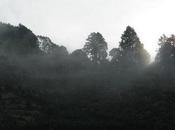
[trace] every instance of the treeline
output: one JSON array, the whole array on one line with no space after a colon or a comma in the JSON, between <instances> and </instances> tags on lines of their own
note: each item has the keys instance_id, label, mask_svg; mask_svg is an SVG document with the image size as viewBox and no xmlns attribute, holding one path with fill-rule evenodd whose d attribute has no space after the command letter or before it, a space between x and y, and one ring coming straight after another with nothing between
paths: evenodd
<instances>
[{"instance_id":1,"label":"treeline","mask_svg":"<svg viewBox=\"0 0 175 130\"><path fill-rule=\"evenodd\" d=\"M159 49L154 62L150 64L150 55L145 49L137 34L133 28L128 26L122 35L118 47L108 51L108 45L103 36L98 32L94 32L89 35L83 47L70 53L67 51L66 47L55 44L47 37L35 35L32 31L23 25L15 26L8 24L0 23L0 130L23 129L47 129L45 130L55 129L128 129L132 130L139 129L145 130L150 129L159 130L163 129L174 130L175 126L175 107L174 103L175 99L175 76L174 72L175 54L175 35L168 36L163 35L159 40Z\"/></svg>"},{"instance_id":2,"label":"treeline","mask_svg":"<svg viewBox=\"0 0 175 130\"><path fill-rule=\"evenodd\" d=\"M119 42L119 46L110 50L108 55L108 45L103 36L98 32L94 32L90 34L86 40L84 47L82 49L78 49L70 53L67 51L66 47L57 45L50 40L50 38L42 36L37 36L30 30L20 23L19 26L13 26L9 24L0 23L0 44L1 54L8 55L12 54L13 55L23 56L32 55L50 55L60 58L64 58L68 56L72 57L78 60L84 60L89 61L95 64L112 64L118 67L124 66L122 67L125 68L135 66L144 66L150 64L150 56L148 52L144 48L144 44L140 40L136 32L132 27L128 26L124 32L121 37L121 41ZM171 63L174 56L173 48L174 50L174 34L169 37L164 35L160 37L158 45L160 46L155 61L157 63Z\"/></svg>"},{"instance_id":3,"label":"treeline","mask_svg":"<svg viewBox=\"0 0 175 130\"><path fill-rule=\"evenodd\" d=\"M120 64L133 66L138 65L143 65L143 66L149 63L150 57L148 53L144 48L134 29L129 26L126 29L121 38L121 41L118 48L113 48L109 53L109 55L107 54L108 47L107 43L103 37L99 32L96 33L94 32L89 35L83 48L82 49L78 49L73 52L70 55L67 50L64 46L59 46L53 43L48 37L38 36L34 35L31 31L21 24L17 27L7 24L2 24L1 22L1 31L0 35L1 39L0 43L1 49L1 53L9 54L14 53L12 54L25 55L40 54L53 55L64 58L64 57L68 56L83 60L88 60L95 64L104 64L111 63L120 66L122 65ZM111 60L107 59L107 56L111 57Z\"/></svg>"}]
</instances>

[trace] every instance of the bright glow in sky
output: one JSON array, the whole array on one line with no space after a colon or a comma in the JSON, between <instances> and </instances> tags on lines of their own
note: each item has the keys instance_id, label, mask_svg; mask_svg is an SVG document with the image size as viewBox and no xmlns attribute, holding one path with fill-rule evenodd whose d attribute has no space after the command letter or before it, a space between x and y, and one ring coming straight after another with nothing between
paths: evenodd
<instances>
[{"instance_id":1,"label":"bright glow in sky","mask_svg":"<svg viewBox=\"0 0 175 130\"><path fill-rule=\"evenodd\" d=\"M7 22L16 25L20 23L24 24L29 28L36 34L49 36L52 40L54 42L60 45L63 45L67 47L69 51L72 51L79 48L82 48L88 35L92 32L98 32L102 33L109 45L109 50L113 47L117 47L120 40L121 35L125 29L127 25L133 26L145 47L154 58L156 52L154 51L158 48L157 44L159 37L163 34L168 34L175 33L175 19L174 15L175 9L175 0L0 0L0 21Z\"/></svg>"}]
</instances>

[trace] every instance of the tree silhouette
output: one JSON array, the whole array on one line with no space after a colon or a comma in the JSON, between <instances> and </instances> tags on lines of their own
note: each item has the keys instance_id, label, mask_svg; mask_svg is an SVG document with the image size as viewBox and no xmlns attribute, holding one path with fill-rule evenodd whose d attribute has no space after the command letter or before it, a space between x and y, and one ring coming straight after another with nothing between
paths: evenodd
<instances>
[{"instance_id":1,"label":"tree silhouette","mask_svg":"<svg viewBox=\"0 0 175 130\"><path fill-rule=\"evenodd\" d=\"M162 64L168 64L175 63L175 36L173 35L172 35L169 37L168 37L165 35L164 35L160 37L158 45L160 46L159 50L156 56L156 62L158 62Z\"/></svg>"},{"instance_id":2,"label":"tree silhouette","mask_svg":"<svg viewBox=\"0 0 175 130\"><path fill-rule=\"evenodd\" d=\"M60 46L52 42L50 38L42 36L37 36L38 40L38 45L39 47L44 53L58 57L64 56L62 57L67 56L68 56L68 52L66 48L67 47L61 46Z\"/></svg>"},{"instance_id":3,"label":"tree silhouette","mask_svg":"<svg viewBox=\"0 0 175 130\"><path fill-rule=\"evenodd\" d=\"M81 49L76 49L78 50L73 51L71 55L75 57L82 58L87 58L87 56L85 52Z\"/></svg>"},{"instance_id":4,"label":"tree silhouette","mask_svg":"<svg viewBox=\"0 0 175 130\"><path fill-rule=\"evenodd\" d=\"M12 53L23 55L34 53L40 53L40 50L37 44L37 38L33 32L26 27L24 25L20 24L17 27L7 24L0 23L0 28L1 26L2 30L0 33L0 45L1 51L5 51L4 52L9 54Z\"/></svg>"},{"instance_id":5,"label":"tree silhouette","mask_svg":"<svg viewBox=\"0 0 175 130\"><path fill-rule=\"evenodd\" d=\"M111 57L111 63L114 64L118 64L120 60L121 56L121 50L118 48L113 48L109 53L109 54Z\"/></svg>"},{"instance_id":6,"label":"tree silhouette","mask_svg":"<svg viewBox=\"0 0 175 130\"><path fill-rule=\"evenodd\" d=\"M107 48L107 43L101 34L98 32L96 33L94 32L92 33L88 36L87 41L85 44L83 49L87 55L94 63L99 64L106 60L107 55L107 51L106 53L108 46Z\"/></svg>"},{"instance_id":7,"label":"tree silhouette","mask_svg":"<svg viewBox=\"0 0 175 130\"><path fill-rule=\"evenodd\" d=\"M138 65L136 66L144 65L149 63L150 57L148 53L144 48L143 44L140 41L139 36L138 38L137 34L133 28L129 26L127 26L127 27L123 34L122 33L121 41L119 46L120 50L120 55L119 53L120 57L119 60L122 64L122 66L128 67Z\"/></svg>"}]
</instances>

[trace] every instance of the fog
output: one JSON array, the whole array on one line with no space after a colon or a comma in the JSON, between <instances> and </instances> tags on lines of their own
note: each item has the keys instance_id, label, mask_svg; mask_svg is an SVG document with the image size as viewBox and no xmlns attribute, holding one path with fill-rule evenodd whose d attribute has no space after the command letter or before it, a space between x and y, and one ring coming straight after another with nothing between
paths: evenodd
<instances>
[{"instance_id":1,"label":"fog","mask_svg":"<svg viewBox=\"0 0 175 130\"><path fill-rule=\"evenodd\" d=\"M85 1L81 0L73 1L66 0L62 1L50 0L51 1L31 0L1 0L0 7L0 41L0 130L63 130L67 129L86 130L96 130L100 129L107 130L113 129L132 130L174 130L175 126L175 73L175 50L174 19L169 11L173 12L174 8L173 1L147 1L139 0L131 1L127 0L117 1L111 0L107 1L101 0ZM165 6L167 10L162 10Z\"/></svg>"}]
</instances>

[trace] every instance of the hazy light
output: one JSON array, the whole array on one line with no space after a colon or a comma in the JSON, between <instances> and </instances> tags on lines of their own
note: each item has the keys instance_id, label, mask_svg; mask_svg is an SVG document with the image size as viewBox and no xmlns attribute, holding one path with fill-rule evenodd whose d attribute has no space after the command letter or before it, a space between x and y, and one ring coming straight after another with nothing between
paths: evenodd
<instances>
[{"instance_id":1,"label":"hazy light","mask_svg":"<svg viewBox=\"0 0 175 130\"><path fill-rule=\"evenodd\" d=\"M71 51L83 47L85 40L90 33L98 31L102 33L106 40L109 44L109 50L113 47L117 47L120 40L121 35L125 29L127 25L134 27L145 47L154 58L156 52L154 51L158 48L157 43L159 37L163 34L168 34L175 33L175 19L173 13L175 12L175 8L173 7L175 4L174 0L1 0L0 5L0 20L4 22L8 22L14 24L22 23L27 26L37 34L50 36L52 40L58 44L64 45Z\"/></svg>"}]
</instances>

